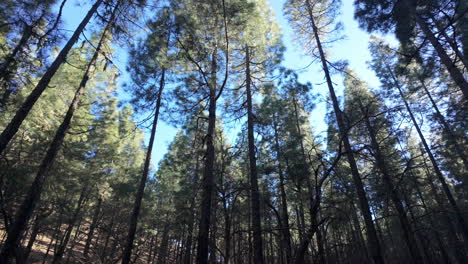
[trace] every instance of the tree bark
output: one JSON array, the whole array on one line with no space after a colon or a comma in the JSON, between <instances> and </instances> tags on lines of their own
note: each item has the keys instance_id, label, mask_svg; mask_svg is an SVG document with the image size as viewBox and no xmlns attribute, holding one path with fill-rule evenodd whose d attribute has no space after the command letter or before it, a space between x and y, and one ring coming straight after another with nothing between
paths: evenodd
<instances>
[{"instance_id":1,"label":"tree bark","mask_svg":"<svg viewBox=\"0 0 468 264\"><path fill-rule=\"evenodd\" d=\"M72 36L60 52L57 57L40 80L33 90L28 96L21 106L17 111L12 119L0 136L0 155L4 150L18 130L22 123L29 113L32 108L43 92L48 86L52 78L60 67L66 60L68 53L76 42L86 26L96 12L103 0L97 0L74 32Z\"/></svg>"},{"instance_id":2,"label":"tree bark","mask_svg":"<svg viewBox=\"0 0 468 264\"><path fill-rule=\"evenodd\" d=\"M133 248L133 243L135 236L141 205L148 176L152 151L154 143L156 131L161 104L162 94L164 88L165 82L165 73L166 71L163 67L162 71L159 86L158 94L158 98L156 104L155 113L152 126L151 134L145 160L143 172L141 177L136 195L132 213L130 218L130 222L128 234L126 244L124 251L122 260L122 264L129 264L131 257L131 252Z\"/></svg>"},{"instance_id":3,"label":"tree bark","mask_svg":"<svg viewBox=\"0 0 468 264\"><path fill-rule=\"evenodd\" d=\"M0 69L0 85L4 85L4 93L0 99L0 107L5 107L12 91L8 86L10 80L8 76L10 73L9 69L11 64L14 62L16 56L24 47L33 33L33 27L26 24L23 33L20 40L13 50L11 54L6 58L2 65Z\"/></svg>"},{"instance_id":4,"label":"tree bark","mask_svg":"<svg viewBox=\"0 0 468 264\"><path fill-rule=\"evenodd\" d=\"M373 222L368 200L364 188L352 150L348 137L348 129L345 125L336 95L334 89L323 49L314 20L311 6L309 0L305 0L306 2L310 20L314 33L315 40L319 51L322 64L333 105L334 110L337 121L341 139L343 142L346 153L352 174L353 180L358 197L362 214L363 214L367 231L368 245L371 256L375 264L382 264L384 261L382 256L380 243L378 239L376 230Z\"/></svg>"},{"instance_id":5,"label":"tree bark","mask_svg":"<svg viewBox=\"0 0 468 264\"><path fill-rule=\"evenodd\" d=\"M83 253L84 258L87 259L88 257L89 251L93 236L95 228L96 228L98 222L100 211L101 211L102 199L103 198L99 197L95 208L91 224L90 223L90 228L88 233Z\"/></svg>"},{"instance_id":6,"label":"tree bark","mask_svg":"<svg viewBox=\"0 0 468 264\"><path fill-rule=\"evenodd\" d=\"M55 252L52 264L61 263L64 254L72 233L74 227L76 222L80 215L81 210L83 206L85 200L87 188L86 184L80 194L80 195L77 206L69 223L65 232L65 235L58 248Z\"/></svg>"},{"instance_id":7,"label":"tree bark","mask_svg":"<svg viewBox=\"0 0 468 264\"><path fill-rule=\"evenodd\" d=\"M190 202L190 212L192 217L187 221L189 221L188 226L186 243L185 244L185 251L183 259L183 263L186 264L190 264L192 261L192 247L193 235L193 231L195 220L195 209L196 197L196 193L195 193ZM196 149L196 145L195 147L196 142L195 141L193 146L195 154L194 155L196 160L195 164L193 181L193 185L194 187L198 186L199 176L198 171L199 173L199 158Z\"/></svg>"},{"instance_id":8,"label":"tree bark","mask_svg":"<svg viewBox=\"0 0 468 264\"><path fill-rule=\"evenodd\" d=\"M71 123L72 118L79 104L81 97L84 92L92 70L97 60L101 48L104 42L106 31L109 29L112 22L109 22L103 34L91 60L88 64L79 86L75 93L64 119L58 128L46 154L40 166L33 183L15 218L15 222L8 233L8 236L0 255L0 262L8 263L8 259L12 255L13 249L18 243L21 236L37 203L40 199L44 183L51 167L59 150ZM98 0L93 7L95 11L102 0ZM91 17L94 14L93 9L87 14ZM117 9L117 5L113 12L114 17Z\"/></svg>"},{"instance_id":9,"label":"tree bark","mask_svg":"<svg viewBox=\"0 0 468 264\"><path fill-rule=\"evenodd\" d=\"M442 45L431 30L427 24L419 14L416 17L416 22L420 27L423 32L436 51L438 55L441 60L442 64L444 64L453 80L463 93L465 100L468 100L468 82L464 77L462 73L457 67L444 49Z\"/></svg>"},{"instance_id":10,"label":"tree bark","mask_svg":"<svg viewBox=\"0 0 468 264\"><path fill-rule=\"evenodd\" d=\"M34 223L30 237L25 251L23 256L23 260L26 264L27 261L33 245L36 240L38 233L39 235L41 220L42 220L40 215L39 214L34 222Z\"/></svg>"},{"instance_id":11,"label":"tree bark","mask_svg":"<svg viewBox=\"0 0 468 264\"><path fill-rule=\"evenodd\" d=\"M211 215L212 196L214 187L214 168L215 154L214 143L216 119L216 85L217 53L217 49L215 49L212 54L211 67L211 83L209 89L209 109L207 133L205 139L206 145L205 164L202 181L202 188L199 229L197 241L197 251L196 264L208 264L208 255L209 239Z\"/></svg>"},{"instance_id":12,"label":"tree bark","mask_svg":"<svg viewBox=\"0 0 468 264\"><path fill-rule=\"evenodd\" d=\"M384 156L377 140L376 135L374 128L371 124L368 114L361 102L359 102L362 114L363 114L366 127L371 140L371 145L374 151L375 155L376 162L382 176L386 191L390 197L397 212L399 221L402 228L404 239L408 248L413 263L423 263L423 259L420 254L419 250L417 246L417 241L415 237L412 229L409 222L404 208L402 202L396 189L391 179Z\"/></svg>"},{"instance_id":13,"label":"tree bark","mask_svg":"<svg viewBox=\"0 0 468 264\"><path fill-rule=\"evenodd\" d=\"M468 159L465 154L465 152L457 142L457 137L449 125L440 111L437 105L425 84L423 79L420 79L421 85L426 94L430 100L436 114L436 116L440 123L443 127L448 136L449 136L448 141L455 149L457 153L457 154L462 161L466 170L468 171Z\"/></svg>"},{"instance_id":14,"label":"tree bark","mask_svg":"<svg viewBox=\"0 0 468 264\"><path fill-rule=\"evenodd\" d=\"M260 209L260 196L258 186L258 180L256 160L256 154L254 134L254 123L253 108L251 87L250 64L250 58L249 47L245 46L246 58L246 88L247 104L248 134L249 156L251 199L251 205L253 236L253 260L255 264L260 264L264 263L262 240L261 218Z\"/></svg>"},{"instance_id":15,"label":"tree bark","mask_svg":"<svg viewBox=\"0 0 468 264\"><path fill-rule=\"evenodd\" d=\"M404 104L412 122L416 130L421 141L434 169L436 175L442 186L443 191L446 195L450 205L451 206L464 237L465 245L468 245L468 227L466 224L461 211L458 206L445 179L437 162L419 126L406 99L401 86L393 72L388 65L387 70L391 75L395 85Z\"/></svg>"},{"instance_id":16,"label":"tree bark","mask_svg":"<svg viewBox=\"0 0 468 264\"><path fill-rule=\"evenodd\" d=\"M289 216L287 208L287 199L285 189L285 181L283 173L283 169L281 163L281 152L279 142L279 138L277 125L275 120L274 126L275 148L277 157L279 178L280 182L279 186L280 190L281 204L281 209L283 221L282 231L283 241L284 246L283 251L285 251L286 263L287 264L291 263L292 259L292 255L291 238L289 223Z\"/></svg>"}]
</instances>

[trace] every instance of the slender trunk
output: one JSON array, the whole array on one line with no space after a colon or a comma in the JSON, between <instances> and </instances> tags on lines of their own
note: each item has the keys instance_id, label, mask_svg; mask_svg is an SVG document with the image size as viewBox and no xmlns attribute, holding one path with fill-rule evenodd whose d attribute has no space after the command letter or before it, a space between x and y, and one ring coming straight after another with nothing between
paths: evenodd
<instances>
[{"instance_id":1,"label":"slender trunk","mask_svg":"<svg viewBox=\"0 0 468 264\"><path fill-rule=\"evenodd\" d=\"M0 107L5 106L12 91L8 85L9 81L8 75L12 72L9 69L11 64L14 62L15 58L19 52L23 49L31 36L33 32L33 27L26 24L20 40L13 50L11 54L6 58L2 65L0 69L0 85L3 81L4 90L4 94L0 100Z\"/></svg>"},{"instance_id":2,"label":"slender trunk","mask_svg":"<svg viewBox=\"0 0 468 264\"><path fill-rule=\"evenodd\" d=\"M102 203L102 199L103 198L99 197L96 205L92 220L89 231L87 237L85 245L83 252L83 256L86 258L84 259L88 258L89 251L93 236L95 228L96 228L99 217L100 212Z\"/></svg>"},{"instance_id":3,"label":"slender trunk","mask_svg":"<svg viewBox=\"0 0 468 264\"><path fill-rule=\"evenodd\" d=\"M423 263L423 260L420 254L420 252L417 246L417 241L415 237L409 222L404 208L402 202L396 189L393 183L383 154L380 146L376 137L376 133L373 126L372 126L367 112L361 102L359 102L362 114L364 115L364 119L367 130L371 140L371 145L374 151L375 156L377 165L382 175L383 181L387 192L390 197L397 212L399 221L402 228L404 239L408 248L410 254L412 258L412 263Z\"/></svg>"},{"instance_id":4,"label":"slender trunk","mask_svg":"<svg viewBox=\"0 0 468 264\"><path fill-rule=\"evenodd\" d=\"M211 226L209 240L209 257L208 262L211 264L216 264L217 254L216 248L217 249L216 243L217 233L217 216L218 210L217 201L213 192L213 195L215 199L212 199L212 207L211 220L210 224Z\"/></svg>"},{"instance_id":5,"label":"slender trunk","mask_svg":"<svg viewBox=\"0 0 468 264\"><path fill-rule=\"evenodd\" d=\"M295 259L295 263L302 263L304 260L304 256L306 251L313 236L318 230L317 222L318 216L318 211L320 207L318 192L314 192L309 176L310 173L309 164L307 161L306 151L304 146L302 133L299 121L299 116L296 98L293 96L293 101L296 127L299 138L303 163L307 168L306 172L307 172L304 176L309 193L308 197L309 205L309 212L311 219L311 227L308 233L305 237L305 241L301 241ZM321 249L319 246L319 255L323 258L323 246ZM325 263L323 259L321 259L321 263ZM316 186L316 190L321 187Z\"/></svg>"},{"instance_id":6,"label":"slender trunk","mask_svg":"<svg viewBox=\"0 0 468 264\"><path fill-rule=\"evenodd\" d=\"M416 15L416 22L420 27L423 32L436 51L438 55L441 60L442 64L444 64L453 80L463 93L465 100L468 100L468 81L464 78L463 74L457 67L444 49L442 45L431 30L428 25L423 19L420 15Z\"/></svg>"},{"instance_id":7,"label":"slender trunk","mask_svg":"<svg viewBox=\"0 0 468 264\"><path fill-rule=\"evenodd\" d=\"M149 250L148 255L147 264L151 264L152 257L153 251L153 249L155 242L154 236L151 235L151 239L149 243L148 252Z\"/></svg>"},{"instance_id":8,"label":"slender trunk","mask_svg":"<svg viewBox=\"0 0 468 264\"><path fill-rule=\"evenodd\" d=\"M445 40L450 46L452 50L455 54L458 57L465 68L468 69L468 59L464 58L464 57L463 53L459 50L458 45L456 42L456 40L448 35L445 28L437 22L437 20L433 15L431 19L435 22L438 31L445 39ZM465 12L467 12L466 9Z\"/></svg>"},{"instance_id":9,"label":"slender trunk","mask_svg":"<svg viewBox=\"0 0 468 264\"><path fill-rule=\"evenodd\" d=\"M193 201L190 208L191 212L191 219L189 219L187 234L187 237L185 245L185 251L183 259L183 263L186 264L191 264L192 256L192 248L193 232L195 215L195 211L194 208L195 204L195 200L193 200Z\"/></svg>"},{"instance_id":10,"label":"slender trunk","mask_svg":"<svg viewBox=\"0 0 468 264\"><path fill-rule=\"evenodd\" d=\"M190 264L192 259L192 251L193 231L195 219L195 197L194 197L191 202L190 208L191 214L191 219L187 220L190 222L188 224L187 237L185 245L185 251L183 259L183 263L186 264ZM196 171L198 171L198 157L197 160L197 167ZM194 184L195 187L198 184Z\"/></svg>"},{"instance_id":11,"label":"slender trunk","mask_svg":"<svg viewBox=\"0 0 468 264\"><path fill-rule=\"evenodd\" d=\"M130 264L131 252L133 248L133 243L135 236L138 220L139 215L145 187L149 172L150 163L152 151L154 143L156 131L158 120L161 104L162 94L165 83L165 70L163 67L162 71L159 86L158 94L158 98L156 104L155 113L152 126L151 134L145 160L143 172L141 176L132 211L127 239L126 244L124 251L122 260L122 264Z\"/></svg>"},{"instance_id":12,"label":"slender trunk","mask_svg":"<svg viewBox=\"0 0 468 264\"><path fill-rule=\"evenodd\" d=\"M425 81L421 79L420 81L423 88L426 94L430 100L433 107L436 113L436 116L440 123L443 127L448 136L448 143L452 145L455 149L457 154L462 161L466 170L468 170L468 158L466 157L464 149L462 149L461 145L457 143L457 137L449 125L440 111L436 103L433 98L424 82Z\"/></svg>"},{"instance_id":13,"label":"slender trunk","mask_svg":"<svg viewBox=\"0 0 468 264\"><path fill-rule=\"evenodd\" d=\"M29 113L32 108L43 92L48 86L52 78L60 67L60 65L64 63L70 50L77 41L86 26L96 12L103 0L97 0L88 12L84 19L79 25L69 40L60 52L57 57L40 80L33 90L28 96L9 123L0 136L0 154L4 151L6 147L18 130L22 123Z\"/></svg>"},{"instance_id":14,"label":"slender trunk","mask_svg":"<svg viewBox=\"0 0 468 264\"><path fill-rule=\"evenodd\" d=\"M46 253L44 256L42 264L45 264L49 254L50 250L51 249L54 242L59 240L60 229L62 224L63 218L63 214L64 213L60 212L59 217L59 223L55 229L54 233L53 233L47 248Z\"/></svg>"},{"instance_id":15,"label":"slender trunk","mask_svg":"<svg viewBox=\"0 0 468 264\"><path fill-rule=\"evenodd\" d=\"M197 251L196 264L208 264L208 253L209 239L211 215L212 195L214 187L214 166L215 154L214 143L216 119L216 88L217 50L215 49L212 56L211 75L211 82L209 94L209 109L207 135L205 139L206 145L206 149L204 169L202 183L202 190L201 201L200 216L199 231L197 241Z\"/></svg>"},{"instance_id":16,"label":"slender trunk","mask_svg":"<svg viewBox=\"0 0 468 264\"><path fill-rule=\"evenodd\" d=\"M25 46L31 36L33 32L33 26L27 25L25 25L22 35L20 40L13 50L10 55L6 58L5 59L0 68L0 81L5 81L7 76L10 72L8 71L10 66L14 61L16 56Z\"/></svg>"},{"instance_id":17,"label":"slender trunk","mask_svg":"<svg viewBox=\"0 0 468 264\"><path fill-rule=\"evenodd\" d=\"M262 240L261 219L260 210L260 196L258 186L258 181L255 149L253 105L252 100L250 69L250 60L249 47L245 46L246 54L246 84L248 131L249 158L250 170L251 206L253 235L253 251L254 263L259 264L265 263L264 262Z\"/></svg>"},{"instance_id":18,"label":"slender trunk","mask_svg":"<svg viewBox=\"0 0 468 264\"><path fill-rule=\"evenodd\" d=\"M341 139L343 142L346 153L352 174L353 180L358 197L362 214L363 214L367 231L368 245L370 253L375 264L385 263L382 256L380 243L378 239L368 202L364 188L352 150L348 137L348 129L345 125L336 95L334 89L322 45L318 34L318 30L315 24L310 2L309 0L306 0L306 2L310 20L314 33L315 40L319 51L322 64L333 105L334 110L337 121Z\"/></svg>"},{"instance_id":19,"label":"slender trunk","mask_svg":"<svg viewBox=\"0 0 468 264\"><path fill-rule=\"evenodd\" d=\"M449 202L452 209L455 214L457 221L463 234L464 240L466 246L468 243L468 228L463 217L462 213L459 208L444 177L438 164L416 120L408 103L402 90L402 88L392 70L387 65L387 69L393 78L394 84L398 90L398 91L403 102L421 141L434 169L436 175L442 186L442 188L447 197Z\"/></svg>"},{"instance_id":20,"label":"slender trunk","mask_svg":"<svg viewBox=\"0 0 468 264\"><path fill-rule=\"evenodd\" d=\"M231 219L229 215L229 208L228 208L226 200L224 202L224 228L224 240L225 238L224 245L225 243L224 262L225 264L229 264L230 259L231 241Z\"/></svg>"},{"instance_id":21,"label":"slender trunk","mask_svg":"<svg viewBox=\"0 0 468 264\"><path fill-rule=\"evenodd\" d=\"M37 236L39 233L41 221L42 220L39 214L34 222L34 225L32 230L31 235L29 240L25 251L23 256L23 260L26 264L33 245L36 240Z\"/></svg>"},{"instance_id":22,"label":"slender trunk","mask_svg":"<svg viewBox=\"0 0 468 264\"><path fill-rule=\"evenodd\" d=\"M292 260L292 256L291 237L289 223L289 217L287 207L287 199L285 189L285 182L283 173L283 169L281 163L281 154L279 142L278 129L275 121L274 128L275 146L277 158L278 166L278 171L280 183L279 186L280 190L281 204L282 219L283 225L281 226L282 230L283 241L285 254L286 258L286 263L289 264Z\"/></svg>"},{"instance_id":23,"label":"slender trunk","mask_svg":"<svg viewBox=\"0 0 468 264\"><path fill-rule=\"evenodd\" d=\"M164 228L161 242L158 254L157 262L156 263L160 264L164 264L166 263L168 242L169 242L168 239L169 229L168 224L165 224Z\"/></svg>"},{"instance_id":24,"label":"slender trunk","mask_svg":"<svg viewBox=\"0 0 468 264\"><path fill-rule=\"evenodd\" d=\"M319 263L327 264L325 257L324 243L323 241L322 232L319 226L316 233L315 232L317 242L318 252L318 257Z\"/></svg>"},{"instance_id":25,"label":"slender trunk","mask_svg":"<svg viewBox=\"0 0 468 264\"><path fill-rule=\"evenodd\" d=\"M57 251L55 251L54 257L52 263L52 264L59 263L60 263L62 259L69 241L72 232L76 222L79 216L84 203L87 189L87 186L85 185L80 194L80 195L77 206L74 212L71 220L66 229L64 238L59 246Z\"/></svg>"},{"instance_id":26,"label":"slender trunk","mask_svg":"<svg viewBox=\"0 0 468 264\"><path fill-rule=\"evenodd\" d=\"M113 231L115 223L115 216L116 212L113 212L109 226L109 227L105 240L104 244L102 248L101 257L101 262L105 262L107 255L107 249L112 235L113 237ZM96 249L99 244L97 242L96 244Z\"/></svg>"},{"instance_id":27,"label":"slender trunk","mask_svg":"<svg viewBox=\"0 0 468 264\"><path fill-rule=\"evenodd\" d=\"M68 250L70 252L74 252L75 247L77 243L77 240L79 240L81 231L82 223L83 219L84 218L80 217L78 222L76 226L76 230L72 240L71 239L71 244ZM69 253L65 262L66 263L70 263L70 259L72 258L74 254L73 253Z\"/></svg>"},{"instance_id":28,"label":"slender trunk","mask_svg":"<svg viewBox=\"0 0 468 264\"><path fill-rule=\"evenodd\" d=\"M111 22L109 22L104 32L92 58L88 64L79 86L75 93L64 119L58 128L46 154L40 166L33 183L17 214L15 221L8 234L8 236L0 255L0 262L8 263L7 260L12 253L13 249L18 242L36 205L40 198L45 180L59 150L71 123L72 118L77 108L89 78L89 76L97 60L101 48L105 39L106 31L110 28ZM101 0L98 0L93 7L97 8ZM114 16L117 8L115 8L112 16ZM92 12L87 14L92 17Z\"/></svg>"},{"instance_id":29,"label":"slender trunk","mask_svg":"<svg viewBox=\"0 0 468 264\"><path fill-rule=\"evenodd\" d=\"M453 223L452 219L449 216L446 209L447 205L440 195L438 194L436 185L429 167L424 156L424 151L421 146L420 150L422 157L424 167L427 177L426 177L428 185L430 186L431 194L438 206L441 216L442 221L448 229L446 233L448 238L449 246L448 248L453 251L453 255L460 263L464 263L468 261L468 259L466 255L466 251L456 232L456 228L452 225Z\"/></svg>"}]
</instances>

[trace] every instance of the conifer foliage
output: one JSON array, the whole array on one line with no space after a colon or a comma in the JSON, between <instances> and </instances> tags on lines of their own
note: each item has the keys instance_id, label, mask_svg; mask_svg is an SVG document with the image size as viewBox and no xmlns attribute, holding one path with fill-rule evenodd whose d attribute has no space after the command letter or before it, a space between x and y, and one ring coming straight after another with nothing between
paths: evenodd
<instances>
[{"instance_id":1,"label":"conifer foliage","mask_svg":"<svg viewBox=\"0 0 468 264\"><path fill-rule=\"evenodd\" d=\"M69 19L64 14L75 2L71 0L5 0L0 3L0 264L43 263L168 263L195 264L406 263L468 263L468 3L462 0L354 0L354 19L370 36L368 48L371 58L367 65L381 83L374 87L366 82L364 69L351 68L345 60L335 61L334 44L342 39L341 4L339 0L282 0L284 20L277 20L268 0L94 0L79 1L86 10L72 30L63 30ZM310 79L300 70L287 69L288 49L299 49L318 69ZM284 46L281 28L289 27L296 47ZM168 125L177 128L166 148L161 142L168 136ZM303 79L324 80L313 84ZM320 122L327 129L318 132Z\"/></svg>"}]
</instances>

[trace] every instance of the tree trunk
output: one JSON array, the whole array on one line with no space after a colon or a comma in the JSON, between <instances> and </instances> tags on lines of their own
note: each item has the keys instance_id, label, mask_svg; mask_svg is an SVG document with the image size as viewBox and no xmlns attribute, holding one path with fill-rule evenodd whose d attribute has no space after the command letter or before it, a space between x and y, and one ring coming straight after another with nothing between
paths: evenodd
<instances>
[{"instance_id":1,"label":"tree trunk","mask_svg":"<svg viewBox=\"0 0 468 264\"><path fill-rule=\"evenodd\" d=\"M448 141L455 149L457 153L457 154L462 161L466 170L468 171L468 158L466 157L465 152L460 145L461 144L458 144L456 139L458 138L453 131L449 125L440 111L436 103L430 93L426 85L425 84L423 79L420 79L421 85L423 88L426 94L430 100L433 107L436 113L436 116L440 123L443 127L448 136L449 136Z\"/></svg>"},{"instance_id":2,"label":"tree trunk","mask_svg":"<svg viewBox=\"0 0 468 264\"><path fill-rule=\"evenodd\" d=\"M40 215L39 214L34 222L34 223L30 237L25 251L23 256L23 260L26 264L27 262L27 261L33 245L36 240L37 236L39 233L41 221L42 220Z\"/></svg>"},{"instance_id":3,"label":"tree trunk","mask_svg":"<svg viewBox=\"0 0 468 264\"><path fill-rule=\"evenodd\" d=\"M96 228L98 221L102 203L102 199L103 198L99 197L96 205L92 220L89 231L87 237L83 253L84 258L87 259L88 257L89 251L93 236L95 228Z\"/></svg>"},{"instance_id":4,"label":"tree trunk","mask_svg":"<svg viewBox=\"0 0 468 264\"><path fill-rule=\"evenodd\" d=\"M216 88L217 50L215 49L212 56L211 75L211 82L209 94L209 110L207 134L205 140L206 144L205 165L202 182L202 191L200 215L199 231L197 241L197 253L196 264L208 264L208 253L209 239L211 215L212 196L214 185L214 168L215 154L214 143L216 119Z\"/></svg>"},{"instance_id":5,"label":"tree trunk","mask_svg":"<svg viewBox=\"0 0 468 264\"><path fill-rule=\"evenodd\" d=\"M158 254L157 262L155 263L161 264L166 264L168 241L169 228L167 222L164 227L162 238L159 250L158 249Z\"/></svg>"},{"instance_id":6,"label":"tree trunk","mask_svg":"<svg viewBox=\"0 0 468 264\"><path fill-rule=\"evenodd\" d=\"M391 69L387 65L387 70L391 75L395 85L397 89L409 115L422 143L427 154L432 164L435 173L442 186L442 188L447 197L451 207L457 219L457 221L463 234L464 240L466 246L468 243L468 227L465 223L462 213L459 208L449 188L434 156L429 146L426 141L424 136L419 126L406 99L399 82Z\"/></svg>"},{"instance_id":7,"label":"tree trunk","mask_svg":"<svg viewBox=\"0 0 468 264\"><path fill-rule=\"evenodd\" d=\"M464 77L462 73L457 67L444 49L442 45L436 37L422 17L418 14L416 17L416 22L420 27L424 34L432 45L436 51L438 55L441 60L442 64L444 64L453 80L463 93L465 100L468 100L468 83Z\"/></svg>"},{"instance_id":8,"label":"tree trunk","mask_svg":"<svg viewBox=\"0 0 468 264\"><path fill-rule=\"evenodd\" d=\"M58 128L46 154L39 168L38 172L30 189L17 214L15 221L8 234L7 239L0 255L0 261L4 261L4 263L8 263L7 260L12 253L12 250L18 242L36 205L40 198L45 180L59 150L71 123L72 118L77 108L88 81L90 73L96 62L101 48L105 39L106 31L110 29L111 24L117 8L117 5L113 12L111 19L104 32L96 49L92 58L88 64L79 86L75 93L74 97L62 122ZM98 0L93 7L95 11L102 0ZM87 16L92 16L92 8Z\"/></svg>"},{"instance_id":9,"label":"tree trunk","mask_svg":"<svg viewBox=\"0 0 468 264\"><path fill-rule=\"evenodd\" d=\"M10 66L13 62L14 61L16 56L24 47L33 33L33 27L29 25L25 25L22 35L20 40L11 53L4 61L1 66L0 71L0 83L1 81L5 81L8 79L7 77L10 72L8 70Z\"/></svg>"},{"instance_id":10,"label":"tree trunk","mask_svg":"<svg viewBox=\"0 0 468 264\"><path fill-rule=\"evenodd\" d=\"M229 264L230 259L231 255L230 250L231 252L231 219L229 214L229 210L226 199L224 199L224 206L223 210L224 214L224 245L225 249L224 256L224 262L225 264Z\"/></svg>"},{"instance_id":11,"label":"tree trunk","mask_svg":"<svg viewBox=\"0 0 468 264\"><path fill-rule=\"evenodd\" d=\"M0 85L4 86L4 93L0 99L0 107L5 107L12 91L9 86L10 79L8 75L11 74L9 70L10 66L14 61L16 56L24 47L33 33L33 27L26 24L22 35L20 40L12 52L5 60L2 64L2 66L0 69Z\"/></svg>"},{"instance_id":12,"label":"tree trunk","mask_svg":"<svg viewBox=\"0 0 468 264\"><path fill-rule=\"evenodd\" d=\"M52 263L53 264L57 263L61 263L64 254L70 238L74 227L77 220L80 215L81 210L84 204L87 188L86 183L85 186L81 191L77 206L74 212L70 222L67 227L66 232L65 230L65 235L57 250L54 253L54 257Z\"/></svg>"},{"instance_id":13,"label":"tree trunk","mask_svg":"<svg viewBox=\"0 0 468 264\"><path fill-rule=\"evenodd\" d=\"M318 30L315 24L311 7L309 0L306 0L306 2L310 20L314 33L315 40L319 51L322 64L333 105L334 110L337 121L341 139L343 142L346 153L352 174L353 180L360 204L360 208L364 218L367 231L368 245L370 253L375 264L380 264L384 263L383 256L382 258L380 243L378 239L368 202L364 188L352 150L348 137L348 129L345 125L336 95L334 89L322 45L318 34Z\"/></svg>"},{"instance_id":14,"label":"tree trunk","mask_svg":"<svg viewBox=\"0 0 468 264\"><path fill-rule=\"evenodd\" d=\"M400 224L402 228L404 239L408 248L410 254L412 258L412 263L423 263L423 260L420 254L415 237L409 222L404 208L402 202L390 176L385 159L378 142L374 128L371 124L368 114L363 105L359 102L361 112L364 117L365 124L369 134L371 141L371 145L374 151L376 162L382 176L386 191L390 197L397 212L398 217Z\"/></svg>"},{"instance_id":15,"label":"tree trunk","mask_svg":"<svg viewBox=\"0 0 468 264\"><path fill-rule=\"evenodd\" d=\"M253 236L253 263L260 264L264 263L262 239L260 204L260 196L258 186L258 181L256 159L256 154L254 132L254 122L252 96L251 88L250 65L250 60L249 47L245 46L246 56L246 86L247 106L248 128L249 161L250 173L251 205Z\"/></svg>"},{"instance_id":16,"label":"tree trunk","mask_svg":"<svg viewBox=\"0 0 468 264\"><path fill-rule=\"evenodd\" d=\"M32 91L17 111L12 119L0 136L0 154L4 151L6 147L18 130L22 123L29 113L32 108L43 92L48 86L52 78L59 68L61 64L65 62L68 54L72 47L77 42L85 27L96 12L103 0L97 0L88 12L84 19L79 25L69 40L60 52L57 57ZM9 252L9 246L5 249Z\"/></svg>"},{"instance_id":17,"label":"tree trunk","mask_svg":"<svg viewBox=\"0 0 468 264\"><path fill-rule=\"evenodd\" d=\"M280 191L281 205L282 219L283 224L281 227L281 231L283 238L283 251L285 251L286 263L287 264L291 263L292 259L292 255L291 238L289 223L289 216L287 208L287 199L285 189L285 183L281 161L281 152L279 142L278 129L275 121L274 125L275 147L276 151L278 166L278 171L280 183L279 185Z\"/></svg>"},{"instance_id":18,"label":"tree trunk","mask_svg":"<svg viewBox=\"0 0 468 264\"><path fill-rule=\"evenodd\" d=\"M122 264L130 264L131 252L133 247L133 243L135 236L138 220L139 215L145 187L149 172L150 163L151 157L156 131L158 120L161 104L162 94L165 83L165 70L163 67L162 71L159 86L158 96L156 104L155 113L152 126L151 134L145 160L143 172L141 177L136 195L134 204L132 212L130 219L130 224L126 244L124 251L122 260Z\"/></svg>"}]
</instances>

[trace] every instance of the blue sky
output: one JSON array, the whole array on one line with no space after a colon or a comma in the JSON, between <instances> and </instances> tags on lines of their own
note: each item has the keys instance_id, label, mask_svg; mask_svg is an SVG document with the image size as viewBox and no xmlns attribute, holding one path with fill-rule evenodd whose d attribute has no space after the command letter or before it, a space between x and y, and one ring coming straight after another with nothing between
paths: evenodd
<instances>
[{"instance_id":1,"label":"blue sky","mask_svg":"<svg viewBox=\"0 0 468 264\"><path fill-rule=\"evenodd\" d=\"M338 19L343 22L345 39L341 40L333 45L329 52L332 61L337 60L347 60L350 66L359 76L370 84L370 87L377 87L379 82L375 75L366 65L366 61L370 60L370 55L367 46L370 35L358 27L358 23L353 18L354 8L352 4L353 0L343 0L340 17ZM324 82L324 76L318 63L316 63L299 73L300 80L305 82L307 81L313 83L313 92L320 95L319 99L312 113L310 118L315 134L325 136L326 125L324 121L326 105L325 100L329 91ZM283 33L283 42L287 49L284 55L283 66L293 69L301 69L310 64L312 59L308 55L304 53L300 46L293 44L293 33L282 12L282 8L285 0L269 0ZM171 126L164 122L160 122L158 126L155 145L152 158L152 163L155 168L167 151L167 147L177 132L177 128ZM81 4L77 0L68 2L64 10L64 23L62 28L72 31L85 15L89 6ZM119 69L124 71L127 57L125 50L118 50L115 56L114 61ZM336 74L333 78L338 95L342 95L342 89L341 78ZM124 73L120 79L121 84L128 81L128 75ZM236 133L227 131L229 137L232 141ZM125 96L120 90L119 97L124 98ZM146 131L146 136L149 132L150 131Z\"/></svg>"}]
</instances>

